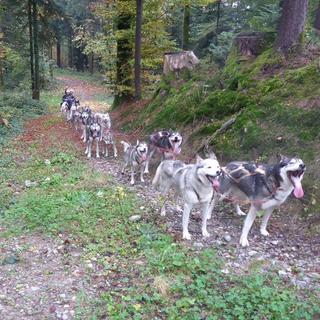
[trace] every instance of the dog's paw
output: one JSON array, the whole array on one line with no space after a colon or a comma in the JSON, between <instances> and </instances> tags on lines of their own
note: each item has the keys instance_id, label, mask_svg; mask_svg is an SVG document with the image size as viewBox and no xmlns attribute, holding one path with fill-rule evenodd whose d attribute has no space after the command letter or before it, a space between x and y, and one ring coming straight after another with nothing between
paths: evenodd
<instances>
[{"instance_id":1,"label":"dog's paw","mask_svg":"<svg viewBox=\"0 0 320 320\"><path fill-rule=\"evenodd\" d=\"M183 209L178 205L176 206L176 210L178 213L182 213L183 211Z\"/></svg>"},{"instance_id":2,"label":"dog's paw","mask_svg":"<svg viewBox=\"0 0 320 320\"><path fill-rule=\"evenodd\" d=\"M98 156L97 154L96 158L100 158L99 154Z\"/></svg>"},{"instance_id":3,"label":"dog's paw","mask_svg":"<svg viewBox=\"0 0 320 320\"><path fill-rule=\"evenodd\" d=\"M261 235L265 236L269 236L271 234L265 229L260 229L260 231Z\"/></svg>"},{"instance_id":4,"label":"dog's paw","mask_svg":"<svg viewBox=\"0 0 320 320\"><path fill-rule=\"evenodd\" d=\"M130 183L132 186L135 184L134 180L131 180Z\"/></svg>"},{"instance_id":5,"label":"dog's paw","mask_svg":"<svg viewBox=\"0 0 320 320\"><path fill-rule=\"evenodd\" d=\"M183 235L183 239L187 240L191 240L191 236L189 232L184 232Z\"/></svg>"},{"instance_id":6,"label":"dog's paw","mask_svg":"<svg viewBox=\"0 0 320 320\"><path fill-rule=\"evenodd\" d=\"M149 174L149 170L145 170L144 173L145 174Z\"/></svg>"},{"instance_id":7,"label":"dog's paw","mask_svg":"<svg viewBox=\"0 0 320 320\"><path fill-rule=\"evenodd\" d=\"M207 230L203 230L202 232L202 236L205 238L211 237L210 236L210 235Z\"/></svg>"},{"instance_id":8,"label":"dog's paw","mask_svg":"<svg viewBox=\"0 0 320 320\"><path fill-rule=\"evenodd\" d=\"M249 243L246 237L241 237L240 240L240 245L243 247L248 247L249 245Z\"/></svg>"},{"instance_id":9,"label":"dog's paw","mask_svg":"<svg viewBox=\"0 0 320 320\"><path fill-rule=\"evenodd\" d=\"M160 215L164 217L165 215L166 217L166 212L163 208L163 210L161 210Z\"/></svg>"}]
</instances>

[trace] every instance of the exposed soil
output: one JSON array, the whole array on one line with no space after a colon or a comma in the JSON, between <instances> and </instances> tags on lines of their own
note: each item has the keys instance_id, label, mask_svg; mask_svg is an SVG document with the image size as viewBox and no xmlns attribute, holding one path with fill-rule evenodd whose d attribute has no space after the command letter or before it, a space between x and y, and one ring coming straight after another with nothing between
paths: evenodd
<instances>
[{"instance_id":1,"label":"exposed soil","mask_svg":"<svg viewBox=\"0 0 320 320\"><path fill-rule=\"evenodd\" d=\"M181 240L182 230L182 215L174 210L174 206L171 202L166 218L159 215L159 194L152 187L150 181L153 175L148 176L144 185L139 182L134 186L129 186L129 175L120 175L121 155L119 159L93 159L88 161L88 165L104 173L112 175L117 181L134 191L148 210L143 220L166 226L166 230L178 241L197 250L212 246L216 247L219 256L224 257L226 262L224 272L244 273L254 270L272 270L291 283L302 288L313 288L320 287L320 234L309 234L309 222L302 218L300 213L302 206L297 200L291 199L272 216L269 225L270 238L261 237L256 222L249 236L250 247L245 249L240 247L238 243L243 222L243 217L234 216L232 206L223 202L217 207L207 229L212 236L207 239L202 239L200 227L201 222L200 214L197 210L191 218L189 230L193 238L191 242ZM0 247L1 261L7 261L0 266L0 319L72 319L76 317L76 297L84 293L93 299L102 291L107 289L105 282L102 288L100 284L102 275L94 263L79 258L84 254L80 245L73 243L65 234L55 238L37 234L32 234L3 240ZM58 115L47 115L27 123L24 134L16 139L30 145L36 136L44 152L53 146L65 149L64 139L74 142L79 150L79 156L84 158L84 145L80 140L80 133L61 121L56 121ZM88 101L99 110L106 110L107 106L95 102L95 94L106 94L101 87L67 77L60 77L62 93L65 85L72 86L80 100ZM121 132L118 126L121 116L118 110L117 114L111 114L118 144L121 139L133 142L142 135L137 131L130 134ZM153 173L159 159L155 159L151 168ZM14 260L19 256L19 261ZM107 285L112 286L112 281Z\"/></svg>"}]
</instances>

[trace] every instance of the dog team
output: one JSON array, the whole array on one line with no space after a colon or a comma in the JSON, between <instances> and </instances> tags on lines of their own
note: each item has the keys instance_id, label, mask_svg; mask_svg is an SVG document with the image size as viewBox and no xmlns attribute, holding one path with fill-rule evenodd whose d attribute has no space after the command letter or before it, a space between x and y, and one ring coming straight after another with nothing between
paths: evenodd
<instances>
[{"instance_id":1,"label":"dog team","mask_svg":"<svg viewBox=\"0 0 320 320\"><path fill-rule=\"evenodd\" d=\"M208 237L207 220L211 218L211 214L217 201L225 199L234 203L236 215L246 215L240 239L241 246L245 247L249 246L248 235L258 212L263 212L260 233L264 236L268 236L267 225L272 211L286 201L291 193L297 198L302 198L304 194L301 182L305 173L306 167L303 161L296 157L290 158L283 156L279 157L279 161L273 165L259 164L252 162L231 162L222 168L213 152L207 159L203 159L198 156L195 164L187 164L175 158L181 153L182 137L178 132L167 131L163 130L153 134L149 138L149 143L137 141L136 146L121 140L124 150L124 164L122 168L122 174L128 165L131 169L131 185L135 183L134 176L135 170L140 169L140 181L144 182L143 174L149 172L149 162L155 152L162 154L162 160L157 169L152 183L157 190L166 196L172 188L177 198L181 197L184 203L182 219L183 239L191 240L191 236L188 230L190 212L195 205L200 205L202 212L202 237ZM66 88L60 110L65 113L67 121L75 124L80 123L83 128L82 140L86 142L86 154L90 159L92 143L96 140L96 154L99 158L99 141L104 141L106 145L105 155L108 156L107 145L112 143L115 158L117 154L114 137L111 130L111 122L109 114L93 113L88 107L81 110L79 101L73 97L73 90ZM242 203L249 204L249 210L247 215L239 208ZM161 211L161 215L165 215L166 200L164 202Z\"/></svg>"}]
</instances>

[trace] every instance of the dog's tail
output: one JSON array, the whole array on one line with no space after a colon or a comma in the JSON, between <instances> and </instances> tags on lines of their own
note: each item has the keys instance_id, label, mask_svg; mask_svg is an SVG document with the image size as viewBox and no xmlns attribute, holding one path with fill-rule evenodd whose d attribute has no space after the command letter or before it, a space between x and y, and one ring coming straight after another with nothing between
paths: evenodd
<instances>
[{"instance_id":1,"label":"dog's tail","mask_svg":"<svg viewBox=\"0 0 320 320\"><path fill-rule=\"evenodd\" d=\"M127 150L131 145L128 143L124 141L119 142L123 145L124 151L125 153Z\"/></svg>"}]
</instances>

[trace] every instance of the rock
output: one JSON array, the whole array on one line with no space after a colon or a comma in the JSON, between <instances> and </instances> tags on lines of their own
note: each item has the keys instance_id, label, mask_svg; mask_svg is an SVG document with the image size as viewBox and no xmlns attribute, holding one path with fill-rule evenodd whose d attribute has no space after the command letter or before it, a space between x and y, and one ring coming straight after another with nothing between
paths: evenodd
<instances>
[{"instance_id":1,"label":"rock","mask_svg":"<svg viewBox=\"0 0 320 320\"><path fill-rule=\"evenodd\" d=\"M279 244L279 240L274 240L269 242L273 245L278 245Z\"/></svg>"},{"instance_id":2,"label":"rock","mask_svg":"<svg viewBox=\"0 0 320 320\"><path fill-rule=\"evenodd\" d=\"M222 269L221 272L225 274L229 274L230 273L228 269L226 268L224 269Z\"/></svg>"},{"instance_id":3,"label":"rock","mask_svg":"<svg viewBox=\"0 0 320 320\"><path fill-rule=\"evenodd\" d=\"M223 239L227 242L230 242L232 238L231 237L229 234L225 234L227 235L224 235Z\"/></svg>"},{"instance_id":4,"label":"rock","mask_svg":"<svg viewBox=\"0 0 320 320\"><path fill-rule=\"evenodd\" d=\"M132 222L135 222L140 220L141 218L141 216L139 215L134 215L130 217L129 216L129 220Z\"/></svg>"},{"instance_id":5,"label":"rock","mask_svg":"<svg viewBox=\"0 0 320 320\"><path fill-rule=\"evenodd\" d=\"M44 162L46 165L50 165L51 163L52 162L48 159L45 159Z\"/></svg>"},{"instance_id":6,"label":"rock","mask_svg":"<svg viewBox=\"0 0 320 320\"><path fill-rule=\"evenodd\" d=\"M29 180L25 180L25 185L27 188L37 186L37 182L33 181L35 182L33 182Z\"/></svg>"},{"instance_id":7,"label":"rock","mask_svg":"<svg viewBox=\"0 0 320 320\"><path fill-rule=\"evenodd\" d=\"M200 242L194 242L193 246L194 246L195 249L199 250L203 248L205 246Z\"/></svg>"},{"instance_id":8,"label":"rock","mask_svg":"<svg viewBox=\"0 0 320 320\"><path fill-rule=\"evenodd\" d=\"M248 254L249 256L253 256L257 254L257 251L251 250L253 251L249 251Z\"/></svg>"},{"instance_id":9,"label":"rock","mask_svg":"<svg viewBox=\"0 0 320 320\"><path fill-rule=\"evenodd\" d=\"M279 270L278 273L279 276L287 276L287 272L283 270Z\"/></svg>"}]
</instances>

